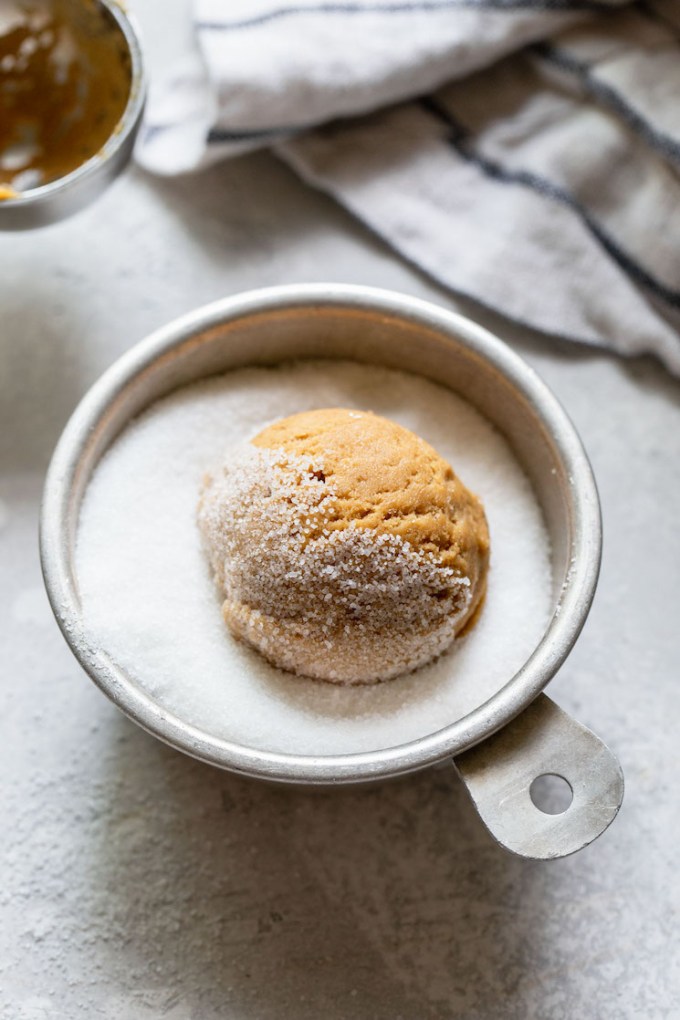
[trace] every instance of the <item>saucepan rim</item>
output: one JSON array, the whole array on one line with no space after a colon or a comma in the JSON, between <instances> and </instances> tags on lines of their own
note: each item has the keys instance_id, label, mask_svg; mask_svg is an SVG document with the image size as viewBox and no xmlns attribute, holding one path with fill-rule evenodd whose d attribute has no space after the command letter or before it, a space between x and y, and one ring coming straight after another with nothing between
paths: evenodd
<instances>
[{"instance_id":1,"label":"saucepan rim","mask_svg":"<svg viewBox=\"0 0 680 1020\"><path fill-rule=\"evenodd\" d=\"M13 224L20 210L27 212L35 207L56 210L62 197L78 191L91 179L102 174L109 165L113 163L139 127L145 103L147 86L141 41L135 21L118 0L95 0L110 14L123 36L131 59L130 88L128 98L123 114L100 150L72 171L52 181L0 201L0 223L2 222L4 209ZM56 213L54 218L61 218L61 213Z\"/></svg>"}]
</instances>

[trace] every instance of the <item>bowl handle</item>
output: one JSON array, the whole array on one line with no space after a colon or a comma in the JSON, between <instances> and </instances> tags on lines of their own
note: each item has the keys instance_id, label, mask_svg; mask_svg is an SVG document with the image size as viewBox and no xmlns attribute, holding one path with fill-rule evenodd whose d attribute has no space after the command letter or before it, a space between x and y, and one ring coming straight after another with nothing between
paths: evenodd
<instances>
[{"instance_id":1,"label":"bowl handle","mask_svg":"<svg viewBox=\"0 0 680 1020\"><path fill-rule=\"evenodd\" d=\"M530 859L551 859L567 856L585 847L599 836L616 817L623 799L624 785L622 770L615 756L597 736L541 694L515 719L492 736L454 759L454 764L465 785L482 820L496 841L511 853ZM533 781L543 775L558 776L568 783L573 795L570 805L561 814L547 814L534 805L530 792Z\"/></svg>"}]
</instances>

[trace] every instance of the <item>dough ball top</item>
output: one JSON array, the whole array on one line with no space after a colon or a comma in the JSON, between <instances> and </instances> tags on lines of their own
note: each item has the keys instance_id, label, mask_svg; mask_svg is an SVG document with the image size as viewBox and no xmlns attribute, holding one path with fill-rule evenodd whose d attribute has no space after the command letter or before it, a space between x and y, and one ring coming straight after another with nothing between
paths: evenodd
<instances>
[{"instance_id":1,"label":"dough ball top","mask_svg":"<svg viewBox=\"0 0 680 1020\"><path fill-rule=\"evenodd\" d=\"M323 524L332 528L360 527L399 537L414 548L438 555L443 565L456 567L464 572L478 573L488 549L488 532L481 503L461 483L447 462L426 442L409 430L392 421L372 413L341 409L325 409L296 414L267 427L251 441L260 448L277 449L309 461L313 474L315 464L323 464L323 471L316 472L333 490L333 507Z\"/></svg>"}]
</instances>

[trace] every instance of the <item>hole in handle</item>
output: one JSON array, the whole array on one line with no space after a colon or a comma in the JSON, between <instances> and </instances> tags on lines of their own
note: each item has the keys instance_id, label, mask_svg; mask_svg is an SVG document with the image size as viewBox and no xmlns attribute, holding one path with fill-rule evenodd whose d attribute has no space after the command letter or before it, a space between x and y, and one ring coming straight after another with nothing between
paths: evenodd
<instances>
[{"instance_id":1,"label":"hole in handle","mask_svg":"<svg viewBox=\"0 0 680 1020\"><path fill-rule=\"evenodd\" d=\"M557 774L551 773L544 773L535 778L531 784L529 791L530 797L535 807L545 814L554 815L563 814L571 805L573 798L573 791L571 786L565 778Z\"/></svg>"}]
</instances>

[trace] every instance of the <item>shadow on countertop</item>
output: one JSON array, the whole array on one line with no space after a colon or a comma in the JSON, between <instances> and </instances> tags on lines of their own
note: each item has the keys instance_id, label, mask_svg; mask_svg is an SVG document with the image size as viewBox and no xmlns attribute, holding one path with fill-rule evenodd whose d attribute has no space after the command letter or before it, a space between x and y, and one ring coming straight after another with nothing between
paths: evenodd
<instances>
[{"instance_id":1,"label":"shadow on countertop","mask_svg":"<svg viewBox=\"0 0 680 1020\"><path fill-rule=\"evenodd\" d=\"M120 720L107 769L112 783L102 794L100 837L87 852L92 891L82 921L104 945L122 988L149 987L182 1018L255 1017L259 1020L356 1017L433 1020L457 1015L472 1018L494 1016L502 997L504 1017L526 1017L525 984L541 985L535 969L547 955L541 918L550 905L551 869L504 855L484 830L451 768L439 768L379 786L307 791L267 785L228 774L182 756Z\"/></svg>"}]
</instances>

